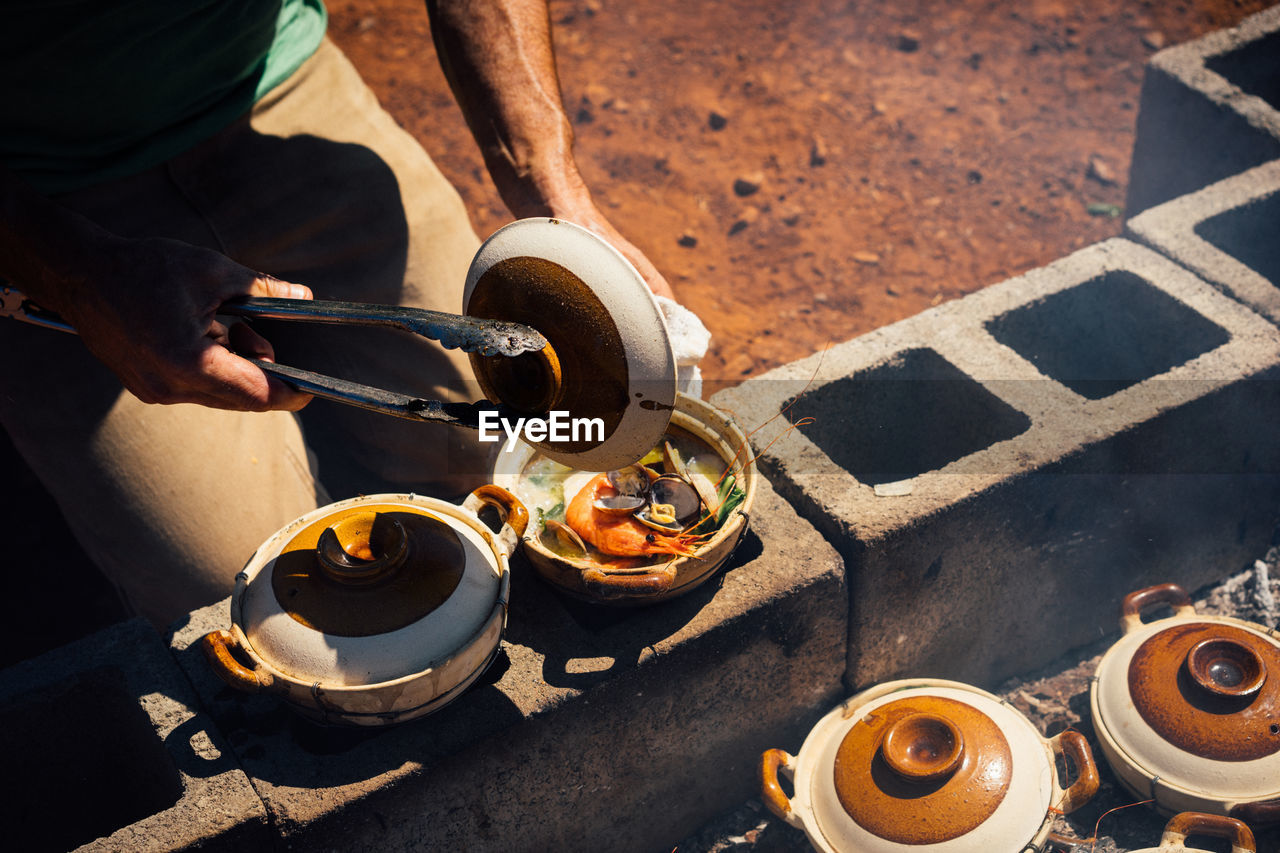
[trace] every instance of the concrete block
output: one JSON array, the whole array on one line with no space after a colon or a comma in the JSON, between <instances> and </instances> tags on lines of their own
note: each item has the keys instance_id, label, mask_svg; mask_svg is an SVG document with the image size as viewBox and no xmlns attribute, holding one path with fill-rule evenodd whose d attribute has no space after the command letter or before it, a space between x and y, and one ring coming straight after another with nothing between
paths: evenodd
<instances>
[{"instance_id":1,"label":"concrete block","mask_svg":"<svg viewBox=\"0 0 1280 853\"><path fill-rule=\"evenodd\" d=\"M842 564L833 549L763 482L750 530L724 573L682 598L644 609L608 609L566 600L536 579L524 563L514 567L508 630L496 665L454 704L419 721L380 731L319 729L267 697L238 694L214 679L196 644L203 632L228 625L227 602L195 612L174 631L170 646L231 743L267 807L283 848L303 850L571 850L666 851L701 821L753 795L754 763L767 744L797 740L843 692L847 601Z\"/></svg>"},{"instance_id":2,"label":"concrete block","mask_svg":"<svg viewBox=\"0 0 1280 853\"><path fill-rule=\"evenodd\" d=\"M13 850L149 851L261 849L272 842L265 809L210 719L196 709L195 695L154 628L139 620L117 625L0 672L0 777L5 794L0 800L0 823L4 828L4 847Z\"/></svg>"},{"instance_id":3,"label":"concrete block","mask_svg":"<svg viewBox=\"0 0 1280 853\"><path fill-rule=\"evenodd\" d=\"M824 533L846 560L850 596L848 680L852 689L900 676L938 676L992 686L1114 630L1119 597L1130 590L1169 579L1193 589L1266 550L1280 502L1280 444L1274 440L1279 407L1280 337L1269 323L1156 252L1117 238L766 374L712 397L742 423L760 424L786 409L786 416L754 434L762 469L779 491ZM804 415L817 418L812 425L784 432Z\"/></svg>"},{"instance_id":4,"label":"concrete block","mask_svg":"<svg viewBox=\"0 0 1280 853\"><path fill-rule=\"evenodd\" d=\"M1280 321L1280 160L1275 160L1151 209L1126 222L1127 236L1147 244L1191 270L1276 323Z\"/></svg>"},{"instance_id":5,"label":"concrete block","mask_svg":"<svg viewBox=\"0 0 1280 853\"><path fill-rule=\"evenodd\" d=\"M1235 28L1216 31L1196 40L1158 52L1148 62L1141 95L1126 207L1130 216L1280 156L1280 5L1252 15Z\"/></svg>"}]
</instances>

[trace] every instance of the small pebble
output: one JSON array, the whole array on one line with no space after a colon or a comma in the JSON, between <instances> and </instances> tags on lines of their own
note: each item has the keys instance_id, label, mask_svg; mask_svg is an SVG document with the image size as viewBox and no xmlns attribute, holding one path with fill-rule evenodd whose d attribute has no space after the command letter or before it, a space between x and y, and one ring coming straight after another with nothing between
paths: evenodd
<instances>
[{"instance_id":1,"label":"small pebble","mask_svg":"<svg viewBox=\"0 0 1280 853\"><path fill-rule=\"evenodd\" d=\"M678 245L685 248L693 248L697 246L697 240L695 236L686 232L679 237L678 241Z\"/></svg>"},{"instance_id":2,"label":"small pebble","mask_svg":"<svg viewBox=\"0 0 1280 853\"><path fill-rule=\"evenodd\" d=\"M1105 185L1114 185L1116 182L1115 173L1106 161L1102 157L1094 155L1089 161L1087 176Z\"/></svg>"},{"instance_id":3,"label":"small pebble","mask_svg":"<svg viewBox=\"0 0 1280 853\"><path fill-rule=\"evenodd\" d=\"M749 178L739 178L734 181L733 189L734 193L740 197L747 197L757 192L760 188L760 181Z\"/></svg>"},{"instance_id":4,"label":"small pebble","mask_svg":"<svg viewBox=\"0 0 1280 853\"><path fill-rule=\"evenodd\" d=\"M827 152L826 147L821 137L815 136L812 142L810 151L809 164L812 167L818 167L824 165L827 161Z\"/></svg>"},{"instance_id":5,"label":"small pebble","mask_svg":"<svg viewBox=\"0 0 1280 853\"><path fill-rule=\"evenodd\" d=\"M711 111L709 117L708 124L712 131L721 131L728 123L728 118L715 111Z\"/></svg>"}]
</instances>

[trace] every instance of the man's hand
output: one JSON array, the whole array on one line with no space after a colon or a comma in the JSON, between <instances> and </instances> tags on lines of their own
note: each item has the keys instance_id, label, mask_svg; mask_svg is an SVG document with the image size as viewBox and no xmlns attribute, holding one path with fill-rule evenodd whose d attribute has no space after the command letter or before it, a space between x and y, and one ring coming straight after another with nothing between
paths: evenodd
<instances>
[{"instance_id":1,"label":"man's hand","mask_svg":"<svg viewBox=\"0 0 1280 853\"><path fill-rule=\"evenodd\" d=\"M553 205L547 215L564 219L586 228L604 238L633 264L654 294L676 299L672 289L665 278L639 249L619 233L590 200L584 188L582 199L571 205Z\"/></svg>"},{"instance_id":2,"label":"man's hand","mask_svg":"<svg viewBox=\"0 0 1280 853\"><path fill-rule=\"evenodd\" d=\"M301 409L311 396L297 391L230 351L273 361L272 345L241 322L228 327L214 317L222 303L239 296L312 297L309 289L251 271L219 253L175 240L122 238L38 194L7 170L0 166L0 276L11 281L38 304L57 313L76 328L88 349L114 372L128 390L147 403L193 403L224 409L249 411Z\"/></svg>"},{"instance_id":3,"label":"man's hand","mask_svg":"<svg viewBox=\"0 0 1280 853\"><path fill-rule=\"evenodd\" d=\"M214 316L219 305L238 296L265 296L311 299L310 289L254 272L213 251L172 240L116 240L102 256L103 262L97 274L59 307L60 312L77 330L91 352L118 376L127 389L147 403L196 403L215 408L250 411L301 409L311 397L295 390L234 353L274 361L273 346L244 323L224 324Z\"/></svg>"},{"instance_id":4,"label":"man's hand","mask_svg":"<svg viewBox=\"0 0 1280 853\"><path fill-rule=\"evenodd\" d=\"M594 204L574 162L572 126L563 108L550 35L550 24L545 0L427 0L438 57L501 197L515 217L546 216L565 219L603 236L633 263L654 293L673 297L670 285L638 248L623 237Z\"/></svg>"}]
</instances>

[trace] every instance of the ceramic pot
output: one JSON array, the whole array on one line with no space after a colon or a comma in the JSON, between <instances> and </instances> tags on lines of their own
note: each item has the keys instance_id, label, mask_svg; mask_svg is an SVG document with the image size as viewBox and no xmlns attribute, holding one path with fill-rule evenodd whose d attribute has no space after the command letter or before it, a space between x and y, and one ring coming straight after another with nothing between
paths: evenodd
<instances>
[{"instance_id":1,"label":"ceramic pot","mask_svg":"<svg viewBox=\"0 0 1280 853\"><path fill-rule=\"evenodd\" d=\"M575 597L590 601L625 605L655 603L686 593L711 577L729 558L745 533L757 488L758 473L745 434L727 414L698 399L679 394L669 424L692 435L713 448L732 469L733 475L746 497L711 538L698 546L694 557L677 557L659 565L636 568L610 568L588 560L567 558L552 552L540 540L538 524L532 524L522 539L522 551L543 580ZM493 472L493 483L515 492L537 450L522 443L510 452L500 453Z\"/></svg>"},{"instance_id":2,"label":"ceramic pot","mask_svg":"<svg viewBox=\"0 0 1280 853\"><path fill-rule=\"evenodd\" d=\"M527 324L546 336L551 351L510 358L470 353L471 364L484 395L521 413L540 416L549 411L564 411L568 417L599 420L603 430L575 440L541 440L535 445L545 455L565 465L583 470L614 470L633 463L657 443L666 429L676 397L676 363L667 327L651 291L635 268L612 246L592 232L564 220L531 218L514 221L495 232L479 249L469 269L464 288L464 313L469 316Z\"/></svg>"},{"instance_id":3,"label":"ceramic pot","mask_svg":"<svg viewBox=\"0 0 1280 853\"><path fill-rule=\"evenodd\" d=\"M459 505L410 494L383 494L359 497L319 508L283 527L260 547L237 578L231 602L231 628L206 634L202 644L213 669L233 688L278 695L306 716L327 723L375 726L406 721L437 710L457 696L485 670L498 650L506 619L509 584L508 558L528 522L528 512L513 495L495 486L482 486ZM496 535L477 516L484 506L495 507L504 524Z\"/></svg>"},{"instance_id":4,"label":"ceramic pot","mask_svg":"<svg viewBox=\"0 0 1280 853\"><path fill-rule=\"evenodd\" d=\"M1132 592L1122 603L1123 637L1102 657L1091 691L1092 717L1103 753L1121 782L1140 799L1154 799L1156 808L1167 814L1192 811L1234 816L1254 825L1280 821L1280 632L1233 618L1197 614L1186 591L1172 583ZM1173 607L1173 616L1144 623L1140 612L1159 603Z\"/></svg>"},{"instance_id":5,"label":"ceramic pot","mask_svg":"<svg viewBox=\"0 0 1280 853\"><path fill-rule=\"evenodd\" d=\"M775 815L805 832L814 848L825 853L996 853L1044 850L1054 813L1068 813L1088 800L1098 788L1098 777L1088 744L1078 732L1068 731L1046 740L1026 717L994 695L965 684L933 679L913 679L886 683L859 693L825 716L808 735L798 756L773 748L762 755L761 779L764 802ZM1076 781L1064 789L1055 770L1055 757L1069 754L1076 768ZM791 778L794 794L789 798L780 786L779 773Z\"/></svg>"},{"instance_id":6,"label":"ceramic pot","mask_svg":"<svg viewBox=\"0 0 1280 853\"><path fill-rule=\"evenodd\" d=\"M1145 848L1134 853L1203 853L1202 848L1187 846L1187 838L1193 836L1204 836L1230 840L1232 853L1256 853L1256 843L1250 828L1239 820L1219 815L1191 812L1184 812L1176 815L1167 824L1158 847Z\"/></svg>"}]
</instances>

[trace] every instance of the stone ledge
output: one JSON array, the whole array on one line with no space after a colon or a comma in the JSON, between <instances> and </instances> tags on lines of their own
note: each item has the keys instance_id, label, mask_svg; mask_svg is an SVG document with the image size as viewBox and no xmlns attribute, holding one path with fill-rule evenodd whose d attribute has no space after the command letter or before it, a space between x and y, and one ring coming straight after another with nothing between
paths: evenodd
<instances>
[{"instance_id":1,"label":"stone ledge","mask_svg":"<svg viewBox=\"0 0 1280 853\"><path fill-rule=\"evenodd\" d=\"M1280 156L1280 37L1280 5L1252 15L1233 28L1216 31L1196 40L1160 51L1148 61L1141 94L1126 206L1130 216Z\"/></svg>"},{"instance_id":2,"label":"stone ledge","mask_svg":"<svg viewBox=\"0 0 1280 853\"><path fill-rule=\"evenodd\" d=\"M1275 160L1151 209L1126 222L1127 235L1147 244L1191 270L1275 323L1280 324L1280 239L1280 160Z\"/></svg>"},{"instance_id":3,"label":"stone ledge","mask_svg":"<svg viewBox=\"0 0 1280 853\"><path fill-rule=\"evenodd\" d=\"M1038 666L1112 628L1113 602L1129 590L1168 579L1195 589L1233 561L1243 564L1266 546L1280 497L1280 453L1272 437L1280 406L1280 340L1269 323L1151 250L1118 238L771 372L712 398L744 422L764 423L804 391L791 416L815 414L818 424L777 437L784 424L760 431L753 439L771 482L842 552L848 569L851 600L848 677L852 688L903 676L938 676L988 685ZM865 467L885 457L908 470L888 477Z\"/></svg>"},{"instance_id":4,"label":"stone ledge","mask_svg":"<svg viewBox=\"0 0 1280 853\"><path fill-rule=\"evenodd\" d=\"M750 795L759 743L802 733L843 690L847 600L841 559L762 481L750 531L725 573L683 597L648 609L612 610L570 602L533 578L527 565L515 566L505 651L479 684L441 712L403 726L374 732L319 729L269 698L237 694L215 679L195 644L203 633L229 624L226 602L194 612L172 635L172 649L262 797L284 848L394 851L406 849L509 850L595 849L651 851L668 848L704 818Z\"/></svg>"},{"instance_id":5,"label":"stone ledge","mask_svg":"<svg viewBox=\"0 0 1280 853\"><path fill-rule=\"evenodd\" d=\"M4 828L8 849L68 849L144 853L148 851L261 849L272 844L265 809L210 719L197 709L194 693L153 628L139 619L119 624L0 672L0 740L4 745Z\"/></svg>"}]
</instances>

